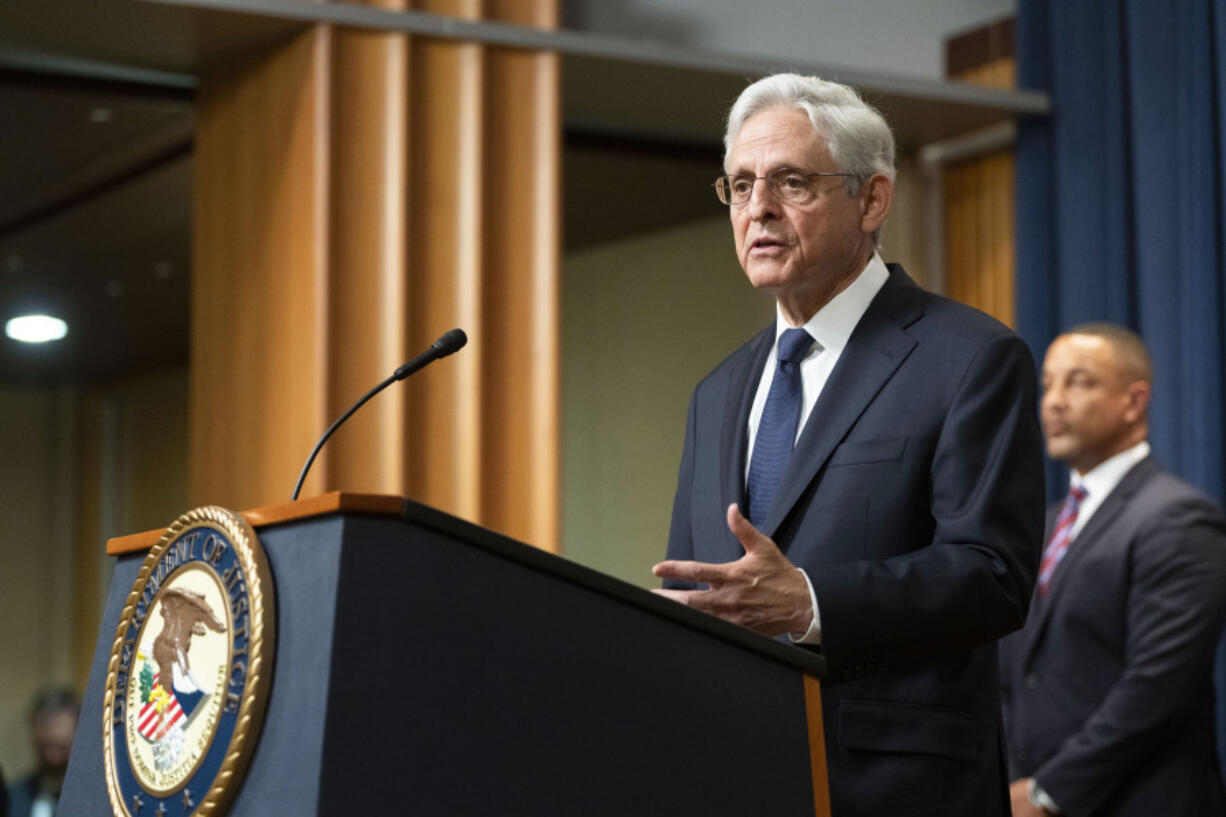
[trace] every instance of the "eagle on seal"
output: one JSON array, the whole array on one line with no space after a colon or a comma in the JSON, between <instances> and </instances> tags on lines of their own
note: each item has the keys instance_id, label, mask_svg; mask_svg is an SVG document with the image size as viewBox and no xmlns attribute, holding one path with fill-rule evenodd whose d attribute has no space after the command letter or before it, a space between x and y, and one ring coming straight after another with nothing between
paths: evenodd
<instances>
[{"instance_id":1,"label":"eagle on seal","mask_svg":"<svg viewBox=\"0 0 1226 817\"><path fill-rule=\"evenodd\" d=\"M162 684L182 688L186 680L192 692L200 688L191 673L188 656L192 635L204 636L207 628L217 632L225 632L225 626L212 611L203 594L179 588L168 588L162 591L160 610L165 622L161 632L153 643L152 652Z\"/></svg>"}]
</instances>

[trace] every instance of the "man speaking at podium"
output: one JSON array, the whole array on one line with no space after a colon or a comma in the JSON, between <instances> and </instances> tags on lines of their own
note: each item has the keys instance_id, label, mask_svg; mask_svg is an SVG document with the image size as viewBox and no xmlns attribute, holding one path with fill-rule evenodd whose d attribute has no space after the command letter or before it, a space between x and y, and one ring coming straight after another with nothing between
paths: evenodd
<instances>
[{"instance_id":1,"label":"man speaking at podium","mask_svg":"<svg viewBox=\"0 0 1226 817\"><path fill-rule=\"evenodd\" d=\"M875 249L893 197L894 142L883 117L844 85L788 74L762 79L744 90L729 114L724 175L715 182L719 199L729 207L737 256L752 285L775 296L777 320L725 360L697 385L691 401L667 556L653 571L665 581L661 594L770 636L788 638L824 655L823 708L832 812L837 816L1006 815L1009 809L998 696L996 639L1023 625L1034 582L1043 530L1043 478L1034 363L1023 342L993 318L920 289L899 266L886 266Z\"/></svg>"}]
</instances>

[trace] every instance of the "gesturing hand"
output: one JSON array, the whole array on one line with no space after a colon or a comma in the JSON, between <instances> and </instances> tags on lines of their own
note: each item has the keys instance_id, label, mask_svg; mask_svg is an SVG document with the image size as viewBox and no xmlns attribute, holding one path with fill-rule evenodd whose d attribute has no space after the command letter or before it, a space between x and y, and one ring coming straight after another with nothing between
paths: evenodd
<instances>
[{"instance_id":1,"label":"gesturing hand","mask_svg":"<svg viewBox=\"0 0 1226 817\"><path fill-rule=\"evenodd\" d=\"M807 630L812 620L812 607L807 583L799 571L783 554L774 542L754 527L742 514L735 503L727 508L727 525L745 549L745 555L734 562L719 564L690 561L666 561L653 566L654 576L708 584L709 590L687 590L656 589L656 593L768 636L790 633L800 634Z\"/></svg>"}]
</instances>

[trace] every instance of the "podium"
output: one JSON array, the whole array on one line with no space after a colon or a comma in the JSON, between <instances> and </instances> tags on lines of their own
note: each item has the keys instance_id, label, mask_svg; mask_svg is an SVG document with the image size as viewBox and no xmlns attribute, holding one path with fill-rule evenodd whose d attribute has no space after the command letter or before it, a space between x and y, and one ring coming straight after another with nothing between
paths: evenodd
<instances>
[{"instance_id":1,"label":"podium","mask_svg":"<svg viewBox=\"0 0 1226 817\"><path fill-rule=\"evenodd\" d=\"M228 813L237 817L381 814L432 815L829 815L819 684L824 667L820 656L761 636L399 496L336 493L247 512L268 558L276 596L276 637L271 693L254 756ZM103 692L110 649L121 610L146 553L162 532L154 531L111 540L107 550L117 557L59 814L110 815L102 754Z\"/></svg>"}]
</instances>

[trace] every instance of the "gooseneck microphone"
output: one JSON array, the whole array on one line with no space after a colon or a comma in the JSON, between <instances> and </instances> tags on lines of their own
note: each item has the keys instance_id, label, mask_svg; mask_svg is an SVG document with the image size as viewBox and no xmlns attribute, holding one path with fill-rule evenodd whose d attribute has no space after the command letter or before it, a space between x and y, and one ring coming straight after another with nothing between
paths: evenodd
<instances>
[{"instance_id":1,"label":"gooseneck microphone","mask_svg":"<svg viewBox=\"0 0 1226 817\"><path fill-rule=\"evenodd\" d=\"M424 352L396 369L392 374L369 391L333 423L318 440L307 459L299 475L290 500L297 501L303 483L310 468L319 451L334 432L365 403L393 382L402 380L434 361L457 351L467 343L467 337L463 330L456 328L445 333Z\"/></svg>"}]
</instances>

